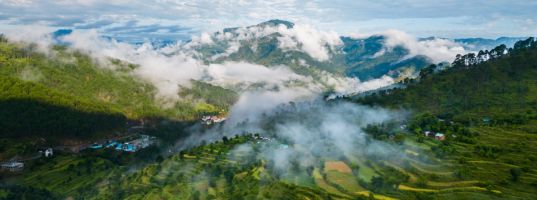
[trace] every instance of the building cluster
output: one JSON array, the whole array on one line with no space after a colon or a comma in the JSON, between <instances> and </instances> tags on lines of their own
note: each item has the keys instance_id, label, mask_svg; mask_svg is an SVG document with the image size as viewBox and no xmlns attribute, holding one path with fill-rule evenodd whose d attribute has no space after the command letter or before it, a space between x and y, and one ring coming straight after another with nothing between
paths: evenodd
<instances>
[{"instance_id":1,"label":"building cluster","mask_svg":"<svg viewBox=\"0 0 537 200\"><path fill-rule=\"evenodd\" d=\"M274 139L271 138L257 135L254 136L254 141L258 144L262 142L270 142Z\"/></svg>"},{"instance_id":2,"label":"building cluster","mask_svg":"<svg viewBox=\"0 0 537 200\"><path fill-rule=\"evenodd\" d=\"M22 158L18 156L16 156L7 161L0 164L0 168L7 171L11 172L15 172L22 171L24 168L24 163L23 161L38 159L44 156L48 158L48 157L52 157L54 154L54 152L52 148L45 148L47 149L40 150L39 149L38 154L31 157Z\"/></svg>"},{"instance_id":3,"label":"building cluster","mask_svg":"<svg viewBox=\"0 0 537 200\"><path fill-rule=\"evenodd\" d=\"M156 139L155 137L146 135L140 135L140 138L123 142L114 141L114 140L109 141L102 143L95 143L89 146L90 149L99 149L106 148L113 149L117 151L131 152L135 152L141 149L142 149L146 148L155 143Z\"/></svg>"},{"instance_id":4,"label":"building cluster","mask_svg":"<svg viewBox=\"0 0 537 200\"><path fill-rule=\"evenodd\" d=\"M11 172L15 172L22 171L24 168L24 163L16 160L11 160L6 162L5 162L1 164L1 169L4 170Z\"/></svg>"},{"instance_id":5,"label":"building cluster","mask_svg":"<svg viewBox=\"0 0 537 200\"><path fill-rule=\"evenodd\" d=\"M424 131L422 132L425 137L433 138L440 141L445 140L445 135L443 133L437 132L436 133L431 131Z\"/></svg>"},{"instance_id":6,"label":"building cluster","mask_svg":"<svg viewBox=\"0 0 537 200\"><path fill-rule=\"evenodd\" d=\"M226 120L226 118L225 117L215 116L204 116L201 118L201 122L204 124L209 125L213 124L220 123Z\"/></svg>"}]
</instances>

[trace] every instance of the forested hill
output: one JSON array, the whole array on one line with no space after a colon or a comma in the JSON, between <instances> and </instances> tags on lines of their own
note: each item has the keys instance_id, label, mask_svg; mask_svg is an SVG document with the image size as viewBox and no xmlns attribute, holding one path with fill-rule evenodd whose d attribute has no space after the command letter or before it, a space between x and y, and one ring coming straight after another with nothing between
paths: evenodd
<instances>
[{"instance_id":1,"label":"forested hill","mask_svg":"<svg viewBox=\"0 0 537 200\"><path fill-rule=\"evenodd\" d=\"M216 86L193 81L192 87L181 90L181 95L190 97L165 108L155 97L156 87L134 76L131 71L138 66L116 60L110 59L107 67L85 54L62 46L55 46L44 53L31 44L10 42L0 35L0 106L0 136L7 136L90 136L94 133L113 130L119 128L124 127L127 120L150 119L164 119L178 121L187 121L196 120L206 112L219 112L229 107L236 99L236 93Z\"/></svg>"},{"instance_id":2,"label":"forested hill","mask_svg":"<svg viewBox=\"0 0 537 200\"><path fill-rule=\"evenodd\" d=\"M530 118L535 118L537 111L537 43L533 37L529 39L517 42L513 48L507 48L504 44L490 51L482 51L477 54L458 55L451 68L443 71L437 71L433 65L421 71L419 81L413 80L406 80L407 87L403 89L397 89L382 91L372 95L358 99L357 101L366 104L375 104L383 106L411 108L419 112L427 111L440 116L467 122L488 121L499 123L521 122Z\"/></svg>"},{"instance_id":3,"label":"forested hill","mask_svg":"<svg viewBox=\"0 0 537 200\"><path fill-rule=\"evenodd\" d=\"M119 111L104 103L94 102L84 98L76 97L45 87L40 84L23 81L7 77L0 76L0 118L0 136L5 137L29 136L50 137L59 136L86 137L93 133L111 130L122 127L127 118Z\"/></svg>"}]
</instances>

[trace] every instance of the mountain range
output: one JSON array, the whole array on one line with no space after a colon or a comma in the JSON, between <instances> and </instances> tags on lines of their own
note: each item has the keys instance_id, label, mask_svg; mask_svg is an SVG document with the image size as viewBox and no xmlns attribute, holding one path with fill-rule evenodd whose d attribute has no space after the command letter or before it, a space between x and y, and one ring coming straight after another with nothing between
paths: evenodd
<instances>
[{"instance_id":1,"label":"mountain range","mask_svg":"<svg viewBox=\"0 0 537 200\"><path fill-rule=\"evenodd\" d=\"M413 44L408 44L408 41L393 41L394 33L383 33L361 36L347 36L329 35L333 33L319 31L307 26L296 25L292 22L274 19L251 26L246 27L226 28L219 32L202 34L203 38L197 37L186 42L170 41L154 41L150 44L155 48L162 48L179 43L192 48L198 53L199 58L209 63L220 63L228 61L241 61L269 66L283 65L288 66L299 74L312 75L318 74L319 70L350 77L356 77L362 80L374 79L387 75L395 78L412 76L428 65L443 62L451 62L455 55L448 59L440 59L432 58L423 52L414 52L417 44L426 51L431 42L440 41L448 44L437 48L448 48L459 47L465 50L453 51L457 53L476 52L480 50L491 49L501 44L512 47L515 42L525 38L515 37L501 37L497 39L473 38L466 38L450 39L433 37L416 39ZM57 39L70 34L72 30L60 29L51 35ZM308 34L313 35L316 44L304 44L302 40L309 39ZM311 48L327 48L320 54ZM144 43L137 43L134 45L141 45ZM321 55L321 59L315 57Z\"/></svg>"},{"instance_id":2,"label":"mountain range","mask_svg":"<svg viewBox=\"0 0 537 200\"><path fill-rule=\"evenodd\" d=\"M29 44L13 42L2 39L2 67L0 72L3 76L3 99L11 101L15 100L40 102L34 110L54 109L44 105L60 106L66 108L57 115L66 114L72 111L85 110L111 117L112 121L123 122L127 119L132 120L144 118L166 118L180 120L195 120L205 113L225 113L237 100L237 90L199 81L193 81L191 87L183 87L179 94L183 98L165 107L163 100L155 97L159 92L155 85L132 74L139 68L137 64L110 58L110 67L104 67L85 51L72 51L71 43L64 41L64 37L74 34L72 30L59 30L51 34L56 45L51 51L55 56L48 56L39 52ZM166 55L182 54L187 53L205 63L248 62L270 67L285 66L300 75L314 77L324 77L328 74L335 77L356 77L362 80L372 79L389 76L401 81L407 77L415 77L423 67L433 64L434 60L421 50L411 49L416 48L434 49L428 47L439 41L442 45L438 48L451 47L455 48L458 44L465 45L482 46L491 45L495 42L506 42L509 46L514 38L501 38L497 40L475 39L456 39L454 44L448 40L435 38L419 39L409 41L403 33L402 41L394 41L394 34L401 37L401 33L393 33L359 37L340 36L334 33L318 31L309 26L297 25L287 21L271 20L254 26L239 28L228 28L216 33L202 35L182 44L169 44L152 48L175 47ZM72 117L68 118L47 117L47 120L66 120L61 121L37 123L29 119L38 119L39 113L22 112L16 107L6 104L5 108L10 111L2 118L16 118L34 125L41 124L47 126L30 131L23 127L11 127L11 132L23 135L25 131L34 133L39 130L40 134L46 134L50 131L60 135L75 132L81 136L98 129L88 126L84 115L72 114L83 118ZM44 89L59 94L53 98L41 94ZM68 128L59 130L57 123L87 128ZM103 126L112 129L123 127L122 122ZM29 93L22 94L19 87L28 88Z\"/></svg>"},{"instance_id":3,"label":"mountain range","mask_svg":"<svg viewBox=\"0 0 537 200\"><path fill-rule=\"evenodd\" d=\"M230 28L214 33L204 33L183 43L128 44L71 30L60 30L52 34L52 43L14 40L0 34L0 160L24 163L22 172L0 172L0 199L319 199L535 199L536 178L537 116L537 40L530 38L512 44L508 38L495 40L473 39L414 38L402 32L392 31L364 36L344 36L281 20L271 20L254 26ZM356 93L327 101L321 95L338 86ZM495 43L507 43L476 54L471 49ZM134 152L122 146L142 145L146 140L155 142ZM39 156L48 147L54 148L54 156ZM81 148L76 153L64 151L72 146ZM202 119L217 119L212 124Z\"/></svg>"}]
</instances>

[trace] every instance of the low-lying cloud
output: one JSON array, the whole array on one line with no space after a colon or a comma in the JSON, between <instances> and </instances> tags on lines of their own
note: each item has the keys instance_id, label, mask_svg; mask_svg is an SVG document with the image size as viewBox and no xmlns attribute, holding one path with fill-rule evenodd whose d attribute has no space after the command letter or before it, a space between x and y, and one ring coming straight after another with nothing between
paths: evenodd
<instances>
[{"instance_id":1,"label":"low-lying cloud","mask_svg":"<svg viewBox=\"0 0 537 200\"><path fill-rule=\"evenodd\" d=\"M51 47L54 40L58 40L69 45L73 49L87 53L101 66L113 68L109 58L119 59L138 66L131 73L144 80L151 82L157 89L156 98L175 101L180 99L179 90L183 87L190 87L191 81L196 80L205 82L240 92L254 92L280 93L290 90L300 90L304 93L317 94L329 89L333 89L337 92L347 93L377 88L391 83L390 81L371 87L371 83L363 84L357 79L338 76L320 71L320 79L315 79L311 77L297 74L284 65L266 66L244 62L230 61L219 63L207 63L198 59L199 53L193 48L193 44L210 44L215 42L212 38L205 34L195 38L192 43L179 43L161 48L157 48L148 43L141 45L135 45L119 42L115 40L101 37L97 31L75 31L70 34L57 38L51 38L50 34L33 34L27 37L12 35L8 35L9 39L14 38L18 41L37 42L38 46L45 51ZM328 48L339 43L339 37L335 34L319 32L308 26L297 26L293 30L281 25L279 26L263 26L255 28L245 28L240 30L238 38L254 38L282 31L282 37L287 37L299 42L295 48L302 48L314 56L326 59ZM314 34L313 38L309 40L305 35Z\"/></svg>"},{"instance_id":2,"label":"low-lying cloud","mask_svg":"<svg viewBox=\"0 0 537 200\"><path fill-rule=\"evenodd\" d=\"M223 137L246 133L259 133L274 140L261 147L258 155L274 164L275 169L285 172L291 162L298 162L300 167L310 167L317 164L324 158L340 158L352 160L359 156L382 156L403 157L397 146L369 139L362 129L367 125L401 120L405 118L406 112L375 108L348 103L327 101L323 100L323 93L330 90L338 94L352 94L377 89L394 83L394 79L388 76L363 82L355 78L343 77L326 72L319 72L316 78L298 74L285 65L266 66L239 61L227 61L219 63L211 63L197 59L200 54L192 44L213 44L220 41L214 36L202 35L189 44L177 44L158 49L148 44L137 46L108 39L104 39L95 31L84 32L76 31L59 39L79 51L86 52L102 66L111 66L110 57L138 65L131 74L151 83L158 89L156 98L170 100L180 100L179 92L182 87L189 87L192 80L201 81L240 92L239 100L230 108L228 119L222 124L209 129L192 129L192 134L177 144L178 150L208 142L219 140ZM298 43L284 44L285 48L298 48L319 59L327 59L328 52L340 42L337 35L314 33L307 27L302 30L293 30L280 26L271 28L285 30L281 37ZM434 48L439 45L423 43L405 36L388 38L386 46L407 45L412 53L419 54L428 47ZM257 30L239 37L254 37L247 34L271 34L275 32ZM252 147L248 144L238 147L237 151L251 151ZM38 44L49 48L51 43ZM310 42L306 35L313 34Z\"/></svg>"},{"instance_id":3,"label":"low-lying cloud","mask_svg":"<svg viewBox=\"0 0 537 200\"><path fill-rule=\"evenodd\" d=\"M248 133L256 133L271 140L261 140L257 142L240 145L231 152L230 156L252 154L248 156L268 161L275 170L282 175L293 173L289 169L294 162L301 169L318 166L324 160L347 160L354 161L368 157L383 158L389 157L393 162L406 157L400 146L370 138L363 130L367 125L392 122L401 124L407 116L409 112L390 110L342 102L331 102L312 98L298 102L292 102L282 103L269 109L265 109L261 112L253 112L258 104L254 104L253 101L239 102L237 106L242 108L231 113L228 120L221 126L216 126L208 130L203 130L192 135L179 143L178 150L180 150L206 142L220 141L223 136L230 137L234 135ZM253 100L265 99L263 96Z\"/></svg>"},{"instance_id":4,"label":"low-lying cloud","mask_svg":"<svg viewBox=\"0 0 537 200\"><path fill-rule=\"evenodd\" d=\"M313 58L319 61L327 61L330 57L330 52L335 51L335 47L342 44L342 42L339 35L332 31L327 32L318 30L308 25L296 24L291 27L289 27L283 24L279 24L275 25L260 25L248 27L243 27L228 31L222 31L212 34L204 33L198 37L194 37L191 44L189 46L211 45L215 42L224 42L228 44L228 48L222 55L218 55L213 58L218 58L223 56L227 56L239 50L239 47L245 42L253 43L250 47L254 52L255 50L259 39L269 36L274 35L278 42L278 47L284 51L293 50L303 51Z\"/></svg>"},{"instance_id":5,"label":"low-lying cloud","mask_svg":"<svg viewBox=\"0 0 537 200\"><path fill-rule=\"evenodd\" d=\"M213 34L204 33L193 38L191 42L173 44L163 47L155 47L148 43L137 45L126 43L103 37L96 30L82 31L75 30L70 34L53 39L50 34L45 34L41 31L34 32L27 30L17 34L12 33L7 34L10 40L31 42L36 43L41 52L46 52L53 57L53 51L49 50L54 41L58 40L69 45L73 49L87 53L101 66L114 68L109 58L119 59L137 66L131 73L135 76L151 83L158 89L155 98L167 100L164 102L173 102L181 99L180 92L181 88L190 87L192 80L200 81L234 90L244 95L239 101L247 99L249 95L255 94L268 97L279 103L287 101L301 100L306 96L315 96L329 90L338 95L353 94L375 89L395 83L392 77L387 76L363 82L355 78L342 76L318 70L314 77L298 74L285 65L267 66L240 61L226 61L215 63L203 59L202 53L199 48L204 45L212 45L224 42L228 43L228 49L221 54L228 55L238 50L241 45L249 44L251 49L255 49L256 42L250 43L244 41L255 41L266 36L276 36L279 46L283 51L292 50L301 51L320 61L328 60L341 47L342 43L340 36L333 32L326 32L317 30L310 26L297 24L290 26L282 24L275 25L260 25L218 32ZM409 50L409 57L417 55L425 55L435 61L442 61L449 60L457 53L465 52L463 48L447 40L437 39L420 41L405 33L397 31L386 31L385 51L389 51L397 46L403 46ZM44 28L38 30L48 30Z\"/></svg>"},{"instance_id":6,"label":"low-lying cloud","mask_svg":"<svg viewBox=\"0 0 537 200\"><path fill-rule=\"evenodd\" d=\"M397 30L389 30L373 35L379 35L385 37L384 45L383 49L375 54L375 56L379 56L383 54L392 50L397 47L402 47L408 50L408 55L404 58L408 58L419 55L425 56L431 59L434 63L447 62L452 62L457 54L465 54L466 51L462 45L447 39L435 38L426 39L420 40L415 37L408 34L404 32ZM357 36L360 38L367 37L369 36L361 35L363 36Z\"/></svg>"}]
</instances>

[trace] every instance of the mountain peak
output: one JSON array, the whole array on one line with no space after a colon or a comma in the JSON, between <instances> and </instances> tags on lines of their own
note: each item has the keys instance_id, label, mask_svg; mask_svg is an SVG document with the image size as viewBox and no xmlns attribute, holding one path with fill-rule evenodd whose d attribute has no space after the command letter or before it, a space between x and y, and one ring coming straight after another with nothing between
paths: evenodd
<instances>
[{"instance_id":1,"label":"mountain peak","mask_svg":"<svg viewBox=\"0 0 537 200\"><path fill-rule=\"evenodd\" d=\"M294 25L294 23L288 21L277 19L271 19L273 20L266 21L259 24L256 26L273 26L284 25L288 28L292 28Z\"/></svg>"}]
</instances>

